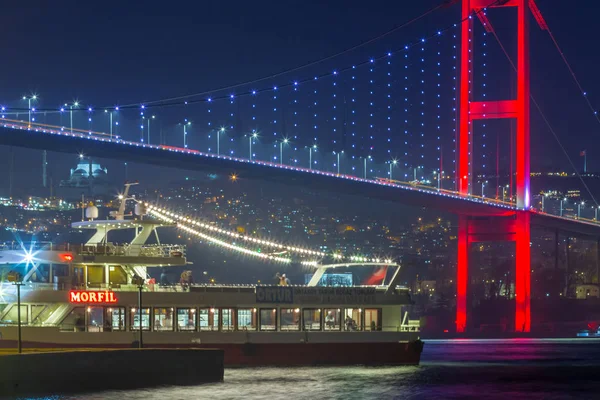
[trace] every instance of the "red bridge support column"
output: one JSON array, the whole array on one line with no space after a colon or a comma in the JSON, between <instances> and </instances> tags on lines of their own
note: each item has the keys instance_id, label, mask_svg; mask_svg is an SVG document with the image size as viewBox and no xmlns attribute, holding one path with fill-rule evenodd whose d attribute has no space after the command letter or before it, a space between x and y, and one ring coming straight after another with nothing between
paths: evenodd
<instances>
[{"instance_id":1,"label":"red bridge support column","mask_svg":"<svg viewBox=\"0 0 600 400\"><path fill-rule=\"evenodd\" d=\"M467 313L467 301L468 271L468 260L470 244L468 238L468 217L463 215L459 216L458 235L457 234L458 242L457 281L456 314L456 331L462 333L466 331Z\"/></svg>"},{"instance_id":2,"label":"red bridge support column","mask_svg":"<svg viewBox=\"0 0 600 400\"><path fill-rule=\"evenodd\" d=\"M515 324L515 331L520 332L530 332L530 299L531 295L530 290L530 278L531 274L530 255L530 213L527 211L519 211L516 216L516 248L515 299L516 303Z\"/></svg>"},{"instance_id":3,"label":"red bridge support column","mask_svg":"<svg viewBox=\"0 0 600 400\"><path fill-rule=\"evenodd\" d=\"M461 334L467 330L467 320L468 308L467 303L469 264L469 251L472 243L491 242L514 242L516 255L515 272L515 332L530 332L530 213L526 211L518 211L515 215L503 217L476 217L465 215L459 215L458 234L457 274L456 317L456 331Z\"/></svg>"}]
</instances>

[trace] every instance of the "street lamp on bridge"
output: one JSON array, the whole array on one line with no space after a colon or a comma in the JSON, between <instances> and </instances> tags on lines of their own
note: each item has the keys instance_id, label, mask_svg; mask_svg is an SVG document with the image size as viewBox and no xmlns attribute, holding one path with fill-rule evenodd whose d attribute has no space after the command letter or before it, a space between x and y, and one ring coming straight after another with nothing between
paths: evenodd
<instances>
[{"instance_id":1,"label":"street lamp on bridge","mask_svg":"<svg viewBox=\"0 0 600 400\"><path fill-rule=\"evenodd\" d=\"M79 106L79 105L78 101L74 101L71 105L66 104L63 106L67 107L68 105L70 112L70 132L73 133L73 108L77 109Z\"/></svg>"},{"instance_id":2,"label":"street lamp on bridge","mask_svg":"<svg viewBox=\"0 0 600 400\"><path fill-rule=\"evenodd\" d=\"M188 147L187 142L187 127L190 126L191 126L191 121L189 121L186 119L184 119L184 122L180 124L183 125L183 140L184 148L186 148Z\"/></svg>"},{"instance_id":3,"label":"street lamp on bridge","mask_svg":"<svg viewBox=\"0 0 600 400\"><path fill-rule=\"evenodd\" d=\"M221 134L225 132L225 128L223 127L221 127L217 132L217 155L220 155L220 134Z\"/></svg>"},{"instance_id":4,"label":"street lamp on bridge","mask_svg":"<svg viewBox=\"0 0 600 400\"><path fill-rule=\"evenodd\" d=\"M564 216L563 215L563 202L566 202L567 200L566 196L564 199L561 199L560 204L560 217Z\"/></svg>"},{"instance_id":5,"label":"street lamp on bridge","mask_svg":"<svg viewBox=\"0 0 600 400\"><path fill-rule=\"evenodd\" d=\"M28 124L30 128L31 126L31 113L32 111L31 102L37 100L37 95L33 94L35 95L27 96L23 96L22 100L27 100L28 102Z\"/></svg>"},{"instance_id":6,"label":"street lamp on bridge","mask_svg":"<svg viewBox=\"0 0 600 400\"><path fill-rule=\"evenodd\" d=\"M150 144L150 122L151 120L156 118L155 115L151 115L153 116L148 116L147 121L147 143ZM146 117L142 117L143 120Z\"/></svg>"},{"instance_id":7,"label":"street lamp on bridge","mask_svg":"<svg viewBox=\"0 0 600 400\"><path fill-rule=\"evenodd\" d=\"M280 165L283 165L283 145L288 143L290 141L286 138L284 138L280 143Z\"/></svg>"},{"instance_id":8,"label":"street lamp on bridge","mask_svg":"<svg viewBox=\"0 0 600 400\"><path fill-rule=\"evenodd\" d=\"M309 169L312 169L312 154L314 148L315 152L317 150L317 146L315 143L314 145L309 147Z\"/></svg>"},{"instance_id":9,"label":"street lamp on bridge","mask_svg":"<svg viewBox=\"0 0 600 400\"><path fill-rule=\"evenodd\" d=\"M343 149L342 151L338 152L337 153L337 174L340 175L340 170L341 166L340 163L341 163L340 159L340 155L344 153Z\"/></svg>"},{"instance_id":10,"label":"street lamp on bridge","mask_svg":"<svg viewBox=\"0 0 600 400\"><path fill-rule=\"evenodd\" d=\"M393 167L397 165L397 160L394 159L389 162L390 166L389 175L391 181L393 178L392 174L393 170Z\"/></svg>"},{"instance_id":11,"label":"street lamp on bridge","mask_svg":"<svg viewBox=\"0 0 600 400\"><path fill-rule=\"evenodd\" d=\"M252 155L252 143L258 136L257 132L254 129L252 135L249 135L249 160L252 160L253 156Z\"/></svg>"},{"instance_id":12,"label":"street lamp on bridge","mask_svg":"<svg viewBox=\"0 0 600 400\"><path fill-rule=\"evenodd\" d=\"M581 207L585 205L584 201L580 201L582 202L578 203L578 212L577 217L580 218L581 216Z\"/></svg>"}]
</instances>

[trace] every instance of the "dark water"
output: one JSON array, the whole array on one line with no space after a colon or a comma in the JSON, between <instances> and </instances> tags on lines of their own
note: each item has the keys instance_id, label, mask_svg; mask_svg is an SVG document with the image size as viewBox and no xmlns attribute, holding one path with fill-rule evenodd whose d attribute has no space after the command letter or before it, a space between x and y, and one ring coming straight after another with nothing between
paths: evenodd
<instances>
[{"instance_id":1,"label":"dark water","mask_svg":"<svg viewBox=\"0 0 600 400\"><path fill-rule=\"evenodd\" d=\"M86 399L116 399L120 400L137 399L261 399L265 398L282 399L496 399L600 399L600 340L592 339L568 340L546 340L525 339L492 341L470 340L440 341L426 341L421 365L413 367L339 367L232 369L226 370L224 382L193 387L173 387L144 390L106 392L69 398Z\"/></svg>"}]
</instances>

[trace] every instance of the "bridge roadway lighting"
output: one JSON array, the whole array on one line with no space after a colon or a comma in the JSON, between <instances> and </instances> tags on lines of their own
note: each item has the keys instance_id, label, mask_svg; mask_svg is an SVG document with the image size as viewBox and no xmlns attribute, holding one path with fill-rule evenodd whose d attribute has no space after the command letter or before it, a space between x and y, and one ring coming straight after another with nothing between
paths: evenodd
<instances>
[{"instance_id":1,"label":"bridge roadway lighting","mask_svg":"<svg viewBox=\"0 0 600 400\"><path fill-rule=\"evenodd\" d=\"M581 207L584 206L584 201L580 201L582 202L578 203L578 213L577 217L580 218L581 216Z\"/></svg>"},{"instance_id":2,"label":"bridge roadway lighting","mask_svg":"<svg viewBox=\"0 0 600 400\"><path fill-rule=\"evenodd\" d=\"M288 143L290 141L286 138L280 142L280 165L283 165L283 145Z\"/></svg>"},{"instance_id":3,"label":"bridge roadway lighting","mask_svg":"<svg viewBox=\"0 0 600 400\"><path fill-rule=\"evenodd\" d=\"M104 112L109 114L110 127L109 129L110 137L112 140L113 134L113 111L118 111L118 107L114 108L116 109L110 111L110 112L107 110Z\"/></svg>"},{"instance_id":4,"label":"bridge roadway lighting","mask_svg":"<svg viewBox=\"0 0 600 400\"><path fill-rule=\"evenodd\" d=\"M564 216L563 215L563 201L566 202L567 200L566 196L564 199L561 199L560 204L560 217Z\"/></svg>"},{"instance_id":5,"label":"bridge roadway lighting","mask_svg":"<svg viewBox=\"0 0 600 400\"><path fill-rule=\"evenodd\" d=\"M147 129L147 136L148 138L147 143L150 144L150 123L151 119L155 119L155 115L151 115L153 116L148 116Z\"/></svg>"},{"instance_id":6,"label":"bridge roadway lighting","mask_svg":"<svg viewBox=\"0 0 600 400\"><path fill-rule=\"evenodd\" d=\"M73 107L78 108L79 106L79 104L76 100L73 104L69 105L70 113L70 132L73 133ZM67 106L66 102L64 106L67 107L68 105Z\"/></svg>"},{"instance_id":7,"label":"bridge roadway lighting","mask_svg":"<svg viewBox=\"0 0 600 400\"><path fill-rule=\"evenodd\" d=\"M541 201L541 206L542 212L546 212L544 211L545 209L545 198L549 196L549 194L548 193L544 193L542 196Z\"/></svg>"},{"instance_id":8,"label":"bridge roadway lighting","mask_svg":"<svg viewBox=\"0 0 600 400\"><path fill-rule=\"evenodd\" d=\"M389 172L390 178L391 181L393 177L392 176L393 167L397 164L397 160L391 160L390 163L390 170ZM338 173L339 175L339 170Z\"/></svg>"},{"instance_id":9,"label":"bridge roadway lighting","mask_svg":"<svg viewBox=\"0 0 600 400\"><path fill-rule=\"evenodd\" d=\"M314 148L315 152L317 150L317 146L315 143L314 145L309 147L309 169L312 169L312 154Z\"/></svg>"},{"instance_id":10,"label":"bridge roadway lighting","mask_svg":"<svg viewBox=\"0 0 600 400\"><path fill-rule=\"evenodd\" d=\"M366 157L364 157L364 179L367 179L367 159L371 159L371 156L370 155Z\"/></svg>"},{"instance_id":11,"label":"bridge roadway lighting","mask_svg":"<svg viewBox=\"0 0 600 400\"><path fill-rule=\"evenodd\" d=\"M252 134L253 135L249 135L249 160L252 160L252 141L258 137L258 135L254 130Z\"/></svg>"},{"instance_id":12,"label":"bridge roadway lighting","mask_svg":"<svg viewBox=\"0 0 600 400\"><path fill-rule=\"evenodd\" d=\"M223 127L221 127L217 132L217 155L220 155L220 134L221 134L225 132L225 128Z\"/></svg>"},{"instance_id":13,"label":"bridge roadway lighting","mask_svg":"<svg viewBox=\"0 0 600 400\"><path fill-rule=\"evenodd\" d=\"M186 118L182 124L183 126L183 140L184 148L188 148L187 141L187 126L191 126L191 121L188 121Z\"/></svg>"},{"instance_id":14,"label":"bridge roadway lighting","mask_svg":"<svg viewBox=\"0 0 600 400\"><path fill-rule=\"evenodd\" d=\"M31 104L32 100L35 101L37 100L37 95L32 95L30 96L23 96L22 99L28 101L28 127L31 127L31 110L32 112Z\"/></svg>"},{"instance_id":15,"label":"bridge roadway lighting","mask_svg":"<svg viewBox=\"0 0 600 400\"><path fill-rule=\"evenodd\" d=\"M337 153L337 174L340 175L340 155L344 153L343 149L342 151L338 152Z\"/></svg>"},{"instance_id":16,"label":"bridge roadway lighting","mask_svg":"<svg viewBox=\"0 0 600 400\"><path fill-rule=\"evenodd\" d=\"M482 183L481 196L482 198L485 197L485 193L484 192L486 183L488 183L488 181L483 181Z\"/></svg>"}]
</instances>

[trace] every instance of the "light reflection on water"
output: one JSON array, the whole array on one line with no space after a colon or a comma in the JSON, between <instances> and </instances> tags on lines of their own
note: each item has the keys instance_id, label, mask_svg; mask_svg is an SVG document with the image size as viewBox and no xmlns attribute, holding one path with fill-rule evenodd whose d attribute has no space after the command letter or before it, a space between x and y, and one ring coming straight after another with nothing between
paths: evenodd
<instances>
[{"instance_id":1,"label":"light reflection on water","mask_svg":"<svg viewBox=\"0 0 600 400\"><path fill-rule=\"evenodd\" d=\"M231 369L226 370L224 382L191 387L171 387L140 390L106 392L73 397L68 399L106 399L111 400L150 399L243 399L247 400L268 398L277 399L443 399L541 399L600 398L600 382L595 371L600 364L600 340L569 340L435 341L426 342L421 366L395 367L329 367Z\"/></svg>"}]
</instances>

